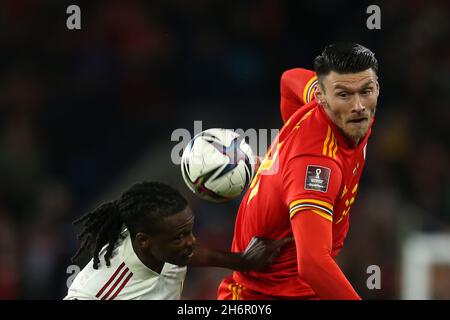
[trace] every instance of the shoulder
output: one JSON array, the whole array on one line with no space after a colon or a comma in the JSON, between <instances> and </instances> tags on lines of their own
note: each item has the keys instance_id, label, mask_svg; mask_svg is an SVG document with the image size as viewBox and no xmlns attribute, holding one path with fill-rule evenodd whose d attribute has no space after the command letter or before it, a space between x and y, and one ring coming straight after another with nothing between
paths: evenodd
<instances>
[{"instance_id":1,"label":"shoulder","mask_svg":"<svg viewBox=\"0 0 450 320\"><path fill-rule=\"evenodd\" d=\"M115 291L120 285L131 273L131 272L124 262L122 261L117 256L111 260L111 265L107 267L102 257L100 260L101 262L97 269L94 269L92 260L85 266L75 278L68 290L68 294L66 299L106 299L111 296L114 295Z\"/></svg>"},{"instance_id":2,"label":"shoulder","mask_svg":"<svg viewBox=\"0 0 450 320\"><path fill-rule=\"evenodd\" d=\"M328 122L324 120L319 108L321 108L316 102L314 106L307 112L292 117L291 130L286 140L287 150L287 155L291 158L306 155L330 158L336 160L336 155L338 147L336 138L332 129Z\"/></svg>"},{"instance_id":3,"label":"shoulder","mask_svg":"<svg viewBox=\"0 0 450 320\"><path fill-rule=\"evenodd\" d=\"M299 68L295 68L287 70L282 74L280 82L281 87L282 95L291 92L298 96L304 104L309 103L312 99L314 95L314 89L317 83L317 77L315 72L307 69Z\"/></svg>"},{"instance_id":4,"label":"shoulder","mask_svg":"<svg viewBox=\"0 0 450 320\"><path fill-rule=\"evenodd\" d=\"M302 68L293 68L287 70L283 72L281 77L281 81L286 83L296 81L302 80L304 81L309 79L315 76L316 75L314 71Z\"/></svg>"},{"instance_id":5,"label":"shoulder","mask_svg":"<svg viewBox=\"0 0 450 320\"><path fill-rule=\"evenodd\" d=\"M185 266L180 266L171 264L166 262L166 266L164 269L164 274L170 276L176 277L177 278L184 279L185 276L187 272L187 267Z\"/></svg>"}]
</instances>

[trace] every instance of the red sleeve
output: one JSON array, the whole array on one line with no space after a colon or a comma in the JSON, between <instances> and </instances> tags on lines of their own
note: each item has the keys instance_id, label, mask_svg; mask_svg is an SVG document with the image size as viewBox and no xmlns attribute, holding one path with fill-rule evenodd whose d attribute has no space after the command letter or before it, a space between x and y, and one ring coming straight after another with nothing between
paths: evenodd
<instances>
[{"instance_id":1,"label":"red sleeve","mask_svg":"<svg viewBox=\"0 0 450 320\"><path fill-rule=\"evenodd\" d=\"M284 123L302 106L310 102L314 96L315 86L317 83L317 78L315 72L306 69L298 68L285 71L282 75L280 82L280 86L281 100L280 105L282 118Z\"/></svg>"},{"instance_id":2,"label":"red sleeve","mask_svg":"<svg viewBox=\"0 0 450 320\"><path fill-rule=\"evenodd\" d=\"M332 235L333 207L337 196L339 192L342 179L342 173L337 163L328 158L308 156L300 156L292 159L288 162L283 175L283 185L285 197L285 203L289 206L292 228L296 245L299 276L307 282L321 299L360 299L343 273L332 257Z\"/></svg>"},{"instance_id":3,"label":"red sleeve","mask_svg":"<svg viewBox=\"0 0 450 320\"><path fill-rule=\"evenodd\" d=\"M313 212L308 210L294 217L291 222L296 245L298 268L300 277L308 283L316 293L320 299L332 299L357 300L361 299L349 282L335 261L331 256L332 238L332 226L330 221L323 219Z\"/></svg>"},{"instance_id":4,"label":"red sleeve","mask_svg":"<svg viewBox=\"0 0 450 320\"><path fill-rule=\"evenodd\" d=\"M339 192L342 180L342 173L340 168L335 161L328 158L316 156L298 156L290 160L284 170L283 175L283 180L284 200L289 209L291 218L299 212L303 210L312 210L331 222L332 218L335 200Z\"/></svg>"}]
</instances>

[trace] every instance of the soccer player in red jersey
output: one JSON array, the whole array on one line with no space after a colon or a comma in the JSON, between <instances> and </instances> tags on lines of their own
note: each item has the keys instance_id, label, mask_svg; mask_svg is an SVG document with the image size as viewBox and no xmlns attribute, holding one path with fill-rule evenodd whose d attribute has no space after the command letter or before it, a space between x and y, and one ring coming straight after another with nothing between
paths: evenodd
<instances>
[{"instance_id":1,"label":"soccer player in red jersey","mask_svg":"<svg viewBox=\"0 0 450 320\"><path fill-rule=\"evenodd\" d=\"M254 235L275 239L293 236L296 242L284 246L280 254L265 272L236 272L223 280L218 289L218 299L361 299L334 260L342 248L349 226L349 212L355 200L365 159L367 142L370 135L379 93L379 85L377 79L378 62L370 50L358 44L331 44L315 60L315 72L303 69L286 70L281 79L281 109L284 125L268 151L240 206L236 220L232 251L239 252L243 250Z\"/></svg>"}]
</instances>

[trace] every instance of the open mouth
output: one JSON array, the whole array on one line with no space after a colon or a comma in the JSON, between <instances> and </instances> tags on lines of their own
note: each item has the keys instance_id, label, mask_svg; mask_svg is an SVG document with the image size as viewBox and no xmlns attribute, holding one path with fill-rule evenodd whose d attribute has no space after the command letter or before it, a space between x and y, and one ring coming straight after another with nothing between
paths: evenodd
<instances>
[{"instance_id":1,"label":"open mouth","mask_svg":"<svg viewBox=\"0 0 450 320\"><path fill-rule=\"evenodd\" d=\"M194 250L190 251L183 255L183 257L187 260L189 260L193 257L194 253L193 251Z\"/></svg>"},{"instance_id":2,"label":"open mouth","mask_svg":"<svg viewBox=\"0 0 450 320\"><path fill-rule=\"evenodd\" d=\"M353 119L348 121L349 123L358 124L365 124L368 120L368 119L364 117L365 118L361 118Z\"/></svg>"}]
</instances>

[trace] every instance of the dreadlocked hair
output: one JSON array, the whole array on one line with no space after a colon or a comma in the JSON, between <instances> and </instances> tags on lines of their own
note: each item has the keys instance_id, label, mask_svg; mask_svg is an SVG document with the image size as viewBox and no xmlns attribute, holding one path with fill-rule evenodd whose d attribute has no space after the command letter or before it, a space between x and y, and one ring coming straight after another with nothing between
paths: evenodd
<instances>
[{"instance_id":1,"label":"dreadlocked hair","mask_svg":"<svg viewBox=\"0 0 450 320\"><path fill-rule=\"evenodd\" d=\"M75 224L82 224L82 229L77 237L80 242L80 247L72 258L72 262L75 262L83 252L87 251L93 258L94 269L97 269L100 262L99 257L99 253L103 246L109 244L105 256L105 261L107 266L110 266L110 258L114 249L115 245L122 230L123 222L116 201L111 201L102 204L97 208L78 219L73 222Z\"/></svg>"},{"instance_id":2,"label":"dreadlocked hair","mask_svg":"<svg viewBox=\"0 0 450 320\"><path fill-rule=\"evenodd\" d=\"M107 266L110 266L110 261L117 243L125 226L128 230L132 239L140 232L151 234L155 234L160 231L158 222L164 218L177 213L185 209L188 203L179 192L171 187L165 184L157 182L143 182L135 184L122 194L118 200L107 202L73 222L75 224L82 224L82 228L78 236L81 245L71 260L75 262L84 252L88 252L93 258L93 268L97 269L100 262L99 253L104 246L108 244L104 258Z\"/></svg>"}]
</instances>

